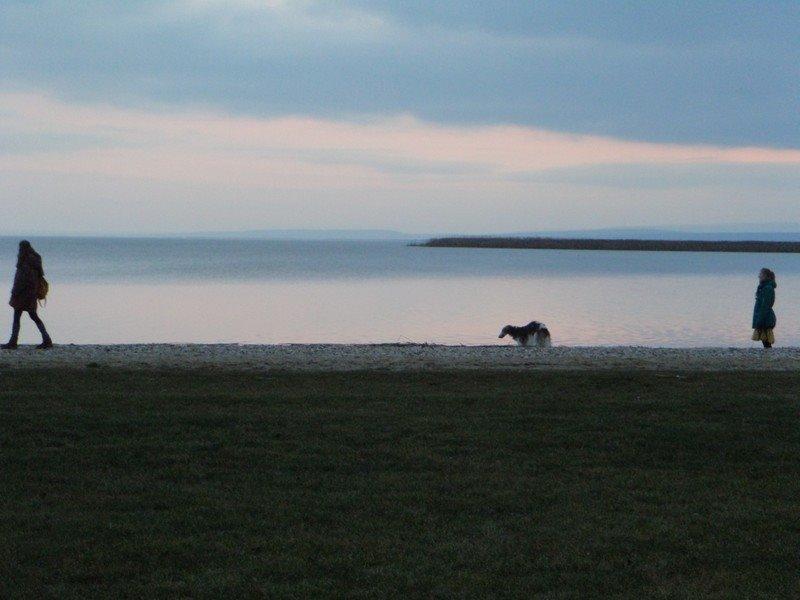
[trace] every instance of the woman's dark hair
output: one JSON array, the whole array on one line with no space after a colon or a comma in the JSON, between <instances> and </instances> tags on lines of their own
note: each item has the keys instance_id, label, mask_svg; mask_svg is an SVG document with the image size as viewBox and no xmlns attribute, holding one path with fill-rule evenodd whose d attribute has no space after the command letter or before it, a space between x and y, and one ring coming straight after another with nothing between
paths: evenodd
<instances>
[{"instance_id":1,"label":"woman's dark hair","mask_svg":"<svg viewBox=\"0 0 800 600\"><path fill-rule=\"evenodd\" d=\"M18 259L18 265L23 261L24 261L27 256L33 252L33 248L29 241L25 240L21 240L19 244Z\"/></svg>"},{"instance_id":2,"label":"woman's dark hair","mask_svg":"<svg viewBox=\"0 0 800 600\"><path fill-rule=\"evenodd\" d=\"M776 279L775 272L768 268L762 268L761 271L765 276L768 281L775 281Z\"/></svg>"}]
</instances>

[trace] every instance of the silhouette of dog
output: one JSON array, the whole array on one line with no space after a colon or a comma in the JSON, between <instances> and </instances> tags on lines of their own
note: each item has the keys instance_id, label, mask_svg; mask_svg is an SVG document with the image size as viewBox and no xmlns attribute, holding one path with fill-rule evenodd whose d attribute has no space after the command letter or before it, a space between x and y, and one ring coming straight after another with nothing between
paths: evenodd
<instances>
[{"instance_id":1,"label":"silhouette of dog","mask_svg":"<svg viewBox=\"0 0 800 600\"><path fill-rule=\"evenodd\" d=\"M533 321L524 326L518 326L506 325L500 332L499 338L504 338L507 334L521 346L528 346L531 342L538 347L549 347L551 344L551 336L547 327L543 324L537 321Z\"/></svg>"}]
</instances>

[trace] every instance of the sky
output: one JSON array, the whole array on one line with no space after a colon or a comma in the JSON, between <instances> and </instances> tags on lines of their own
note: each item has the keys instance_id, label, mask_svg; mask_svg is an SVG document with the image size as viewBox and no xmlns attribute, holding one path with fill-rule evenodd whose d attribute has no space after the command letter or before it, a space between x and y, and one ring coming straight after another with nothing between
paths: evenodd
<instances>
[{"instance_id":1,"label":"sky","mask_svg":"<svg viewBox=\"0 0 800 600\"><path fill-rule=\"evenodd\" d=\"M682 2L651 0L465 2L458 0L247 0L37 1L2 0L0 10L0 233L150 233L297 228L381 228L410 232L475 233L636 226L752 226L800 222L800 3L795 0Z\"/></svg>"}]
</instances>

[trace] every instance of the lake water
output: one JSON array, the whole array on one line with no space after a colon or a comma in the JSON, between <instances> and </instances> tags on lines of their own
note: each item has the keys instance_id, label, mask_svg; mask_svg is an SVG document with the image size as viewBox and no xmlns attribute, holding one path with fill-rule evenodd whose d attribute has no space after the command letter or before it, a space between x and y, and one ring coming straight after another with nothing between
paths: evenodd
<instances>
[{"instance_id":1,"label":"lake water","mask_svg":"<svg viewBox=\"0 0 800 600\"><path fill-rule=\"evenodd\" d=\"M423 342L453 344L508 344L496 337L503 324L543 320L551 329L556 345L749 346L751 311L758 269L766 265L777 271L778 344L800 346L800 255L764 254L451 249L409 247L401 242L316 242L228 240L33 238L32 243L42 255L52 294L41 313L57 343L212 342L271 343L364 343ZM0 238L0 279L12 284L17 239ZM37 331L26 317L21 341L37 342ZM0 325L10 328L11 310L0 313Z\"/></svg>"}]
</instances>

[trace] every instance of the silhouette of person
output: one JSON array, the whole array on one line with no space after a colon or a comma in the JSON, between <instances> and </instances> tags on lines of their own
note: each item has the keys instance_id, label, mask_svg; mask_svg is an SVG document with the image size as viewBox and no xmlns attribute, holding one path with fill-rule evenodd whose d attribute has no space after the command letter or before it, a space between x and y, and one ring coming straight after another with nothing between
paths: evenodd
<instances>
[{"instance_id":1,"label":"silhouette of person","mask_svg":"<svg viewBox=\"0 0 800 600\"><path fill-rule=\"evenodd\" d=\"M771 348L775 340L773 330L776 325L776 317L773 307L775 300L775 289L777 286L774 272L767 268L763 268L759 273L759 284L756 293L752 324L754 330L752 338L755 341L761 341L765 348Z\"/></svg>"},{"instance_id":2,"label":"silhouette of person","mask_svg":"<svg viewBox=\"0 0 800 600\"><path fill-rule=\"evenodd\" d=\"M16 271L9 304L14 310L12 330L9 342L0 346L3 349L17 349L22 312L27 312L38 328L42 336L42 343L36 348L45 349L51 348L53 344L44 324L37 313L37 306L40 288L44 275L41 256L36 252L28 241L24 240L19 243Z\"/></svg>"}]
</instances>

